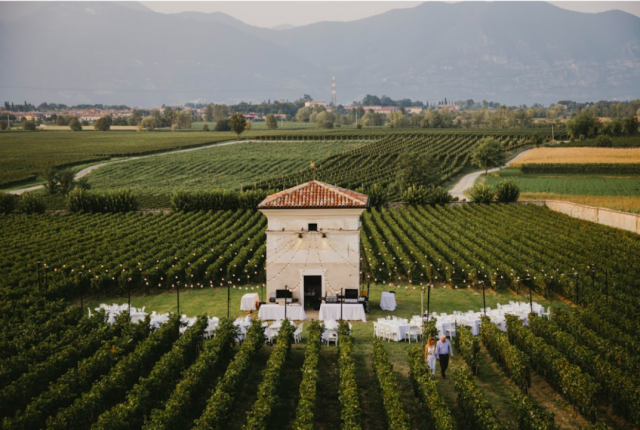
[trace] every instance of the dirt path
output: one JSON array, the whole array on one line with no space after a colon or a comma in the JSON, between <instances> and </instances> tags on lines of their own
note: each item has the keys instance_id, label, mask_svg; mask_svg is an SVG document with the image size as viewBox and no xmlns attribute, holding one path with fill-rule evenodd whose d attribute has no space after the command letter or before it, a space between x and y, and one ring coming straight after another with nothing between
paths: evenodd
<instances>
[{"instance_id":1,"label":"dirt path","mask_svg":"<svg viewBox=\"0 0 640 430\"><path fill-rule=\"evenodd\" d=\"M478 171L466 175L461 178L454 186L449 192L452 196L457 197L461 200L467 198L464 193L467 189L472 188L477 178L485 172L483 171ZM512 162L516 160L523 155L530 151L529 149L522 152L517 155L506 164L508 166ZM489 172L499 171L500 168L489 169L488 173Z\"/></svg>"},{"instance_id":2,"label":"dirt path","mask_svg":"<svg viewBox=\"0 0 640 430\"><path fill-rule=\"evenodd\" d=\"M238 141L234 141L219 143L192 148L182 149L140 156L134 156L112 161L109 161L93 165L85 168L76 173L74 177L77 180L87 175L97 169L106 165L126 162L151 157L170 155L174 154L206 149L214 147L220 147L232 145L240 143L252 143L258 141L252 140L240 140ZM20 195L26 192L34 191L43 188L43 184L34 186L6 191L10 194Z\"/></svg>"}]
</instances>

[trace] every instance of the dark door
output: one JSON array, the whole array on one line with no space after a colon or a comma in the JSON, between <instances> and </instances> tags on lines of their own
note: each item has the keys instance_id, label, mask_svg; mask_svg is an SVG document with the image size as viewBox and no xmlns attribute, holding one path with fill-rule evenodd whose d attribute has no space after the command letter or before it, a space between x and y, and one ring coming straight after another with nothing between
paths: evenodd
<instances>
[{"instance_id":1,"label":"dark door","mask_svg":"<svg viewBox=\"0 0 640 430\"><path fill-rule=\"evenodd\" d=\"M312 307L315 309L319 309L320 304L321 300L322 290L322 276L304 276L304 291L305 307Z\"/></svg>"}]
</instances>

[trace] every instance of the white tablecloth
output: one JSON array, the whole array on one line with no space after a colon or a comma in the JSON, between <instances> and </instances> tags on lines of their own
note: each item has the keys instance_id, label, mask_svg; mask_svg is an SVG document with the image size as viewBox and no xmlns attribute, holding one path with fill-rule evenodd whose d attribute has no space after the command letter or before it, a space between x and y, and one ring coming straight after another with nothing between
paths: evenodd
<instances>
[{"instance_id":1,"label":"white tablecloth","mask_svg":"<svg viewBox=\"0 0 640 430\"><path fill-rule=\"evenodd\" d=\"M395 336L396 341L401 341L405 339L405 334L409 331L410 325L409 323L396 322L387 320L387 321L377 323L380 331L381 326L385 325L389 327L391 331L395 333L396 337Z\"/></svg>"},{"instance_id":2,"label":"white tablecloth","mask_svg":"<svg viewBox=\"0 0 640 430\"><path fill-rule=\"evenodd\" d=\"M285 318L285 306L275 305L267 305L265 304L260 307L258 316L262 320L281 320ZM299 305L287 305L287 315L286 315L289 320L306 320L306 315L303 306Z\"/></svg>"},{"instance_id":3,"label":"white tablecloth","mask_svg":"<svg viewBox=\"0 0 640 430\"><path fill-rule=\"evenodd\" d=\"M380 302L380 306L382 310L394 311L396 309L396 305L395 294L394 294L390 292L382 292Z\"/></svg>"},{"instance_id":4,"label":"white tablecloth","mask_svg":"<svg viewBox=\"0 0 640 430\"><path fill-rule=\"evenodd\" d=\"M259 297L257 293L250 293L243 295L243 296L241 300L241 305L240 309L246 311L256 310L256 303L259 302Z\"/></svg>"},{"instance_id":5,"label":"white tablecloth","mask_svg":"<svg viewBox=\"0 0 640 430\"><path fill-rule=\"evenodd\" d=\"M366 318L363 306L360 304L343 304L342 315L344 320L358 320L366 322ZM339 320L341 315L341 304L329 304L323 303L320 308L319 313L319 321L330 320Z\"/></svg>"}]
</instances>

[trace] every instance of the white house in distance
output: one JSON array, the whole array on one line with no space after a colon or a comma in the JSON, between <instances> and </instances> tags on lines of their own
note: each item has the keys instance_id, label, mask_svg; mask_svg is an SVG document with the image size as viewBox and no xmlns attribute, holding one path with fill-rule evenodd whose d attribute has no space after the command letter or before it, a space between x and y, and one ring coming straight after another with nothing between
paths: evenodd
<instances>
[{"instance_id":1,"label":"white house in distance","mask_svg":"<svg viewBox=\"0 0 640 430\"><path fill-rule=\"evenodd\" d=\"M369 204L369 198L365 195L314 180L269 196L257 206L268 219L266 265L267 297L290 297L304 306L319 308L321 299L330 294L340 294L340 289L347 289L352 294L358 294L360 283L360 216Z\"/></svg>"}]
</instances>

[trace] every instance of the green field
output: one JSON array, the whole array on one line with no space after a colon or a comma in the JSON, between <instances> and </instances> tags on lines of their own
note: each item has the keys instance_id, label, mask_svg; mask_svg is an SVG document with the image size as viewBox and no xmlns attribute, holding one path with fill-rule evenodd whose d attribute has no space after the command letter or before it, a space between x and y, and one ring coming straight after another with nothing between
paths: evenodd
<instances>
[{"instance_id":1,"label":"green field","mask_svg":"<svg viewBox=\"0 0 640 430\"><path fill-rule=\"evenodd\" d=\"M634 176L622 177L598 175L563 175L559 174L553 175L534 175L522 174L519 169L507 168L487 177L481 176L479 180L494 186L498 183L505 180L511 180L517 183L522 193L546 193L576 195L619 196L635 196L640 195L640 177Z\"/></svg>"},{"instance_id":2,"label":"green field","mask_svg":"<svg viewBox=\"0 0 640 430\"><path fill-rule=\"evenodd\" d=\"M122 131L77 133L64 131L58 132L10 132L0 133L0 186L13 182L34 180L40 173L44 165L49 164L61 166L104 160L114 157L129 156L219 142L236 138L232 133L143 133Z\"/></svg>"},{"instance_id":3,"label":"green field","mask_svg":"<svg viewBox=\"0 0 640 430\"><path fill-rule=\"evenodd\" d=\"M219 188L232 189L247 188L262 180L292 173L308 167L311 160L317 163L332 154L352 149L367 143L362 141L340 141L322 140L324 141L252 142L204 149L176 154L147 157L143 159L107 165L91 173L88 178L94 189L101 190L116 188L129 188L137 194L145 207L168 207L170 191L184 190L193 191Z\"/></svg>"}]
</instances>

